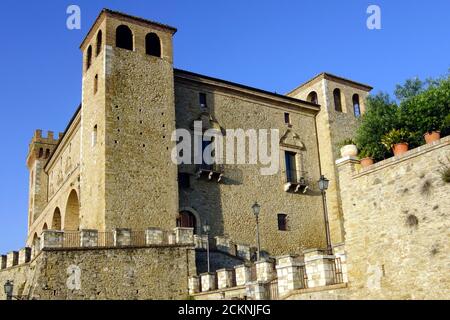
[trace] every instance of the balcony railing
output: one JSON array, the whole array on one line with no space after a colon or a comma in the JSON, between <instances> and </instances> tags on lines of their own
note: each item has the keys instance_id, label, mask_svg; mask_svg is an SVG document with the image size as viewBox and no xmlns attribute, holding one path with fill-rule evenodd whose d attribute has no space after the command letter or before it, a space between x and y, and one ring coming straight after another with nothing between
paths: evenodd
<instances>
[{"instance_id":1,"label":"balcony railing","mask_svg":"<svg viewBox=\"0 0 450 320\"><path fill-rule=\"evenodd\" d=\"M306 193L309 188L308 183L304 175L306 173L295 170L286 170L286 176L285 185L284 187L286 192L292 192L299 193L297 192Z\"/></svg>"},{"instance_id":2,"label":"balcony railing","mask_svg":"<svg viewBox=\"0 0 450 320\"><path fill-rule=\"evenodd\" d=\"M215 164L200 164L202 165L197 165L196 170L197 177L198 179L202 178L206 178L208 180L214 180L218 182L220 182L222 179L224 171L223 165Z\"/></svg>"}]
</instances>

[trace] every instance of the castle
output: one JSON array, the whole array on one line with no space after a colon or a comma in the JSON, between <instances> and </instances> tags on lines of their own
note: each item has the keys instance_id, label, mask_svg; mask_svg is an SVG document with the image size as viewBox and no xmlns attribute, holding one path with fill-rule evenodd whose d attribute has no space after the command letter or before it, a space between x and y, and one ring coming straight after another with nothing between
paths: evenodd
<instances>
[{"instance_id":1,"label":"castle","mask_svg":"<svg viewBox=\"0 0 450 320\"><path fill-rule=\"evenodd\" d=\"M103 9L80 46L83 56L82 101L64 132L55 137L53 133L36 130L31 142L26 163L30 173L27 248L2 256L1 280L14 279L16 294L29 298L52 299L108 298L178 299L192 295L203 298L269 297L270 286L277 286L277 296L304 298L303 292L293 296L293 290L311 290L315 287L328 287L326 292L331 296L353 297L348 285L352 270L345 262L350 259L348 240L357 242L365 236L353 230L360 227L361 211L353 213L357 200L351 190L352 174L358 174L357 159L340 159L337 142L352 136L365 109L365 100L372 87L327 73L322 73L285 95L278 94L174 68L172 39L177 30L172 27L110 10ZM260 175L260 164L175 164L170 157L177 144L171 136L177 128L192 132L197 121L203 129L277 129L280 133L279 147L280 167L275 175ZM251 208L255 200L262 206L258 222L263 259L255 261L255 218ZM325 204L327 208L333 253L320 250L326 247ZM317 184L322 174L330 180L325 203ZM447 152L448 140L443 140L427 152ZM126 283L126 290L120 294L114 282ZM440 208L449 208L447 200ZM360 249L353 251L360 258Z\"/></svg>"}]
</instances>

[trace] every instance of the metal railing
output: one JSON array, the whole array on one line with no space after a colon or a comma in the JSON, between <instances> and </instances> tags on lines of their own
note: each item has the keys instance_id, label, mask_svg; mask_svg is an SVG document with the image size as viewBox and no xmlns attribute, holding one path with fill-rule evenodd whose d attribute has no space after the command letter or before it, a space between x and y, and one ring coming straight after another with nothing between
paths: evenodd
<instances>
[{"instance_id":1,"label":"metal railing","mask_svg":"<svg viewBox=\"0 0 450 320\"><path fill-rule=\"evenodd\" d=\"M334 278L334 284L340 284L344 282L343 279L343 274L342 269L341 258L337 257L338 258L335 258L333 266Z\"/></svg>"},{"instance_id":2,"label":"metal railing","mask_svg":"<svg viewBox=\"0 0 450 320\"><path fill-rule=\"evenodd\" d=\"M265 284L266 299L269 300L277 300L279 296L278 285L278 279L273 279Z\"/></svg>"},{"instance_id":3,"label":"metal railing","mask_svg":"<svg viewBox=\"0 0 450 320\"><path fill-rule=\"evenodd\" d=\"M97 232L97 241L89 244L90 247L103 247L126 246L146 246L146 231L130 231L130 242L117 245L114 236L114 232ZM65 231L63 234L62 248L76 248L83 247L82 243L81 232L79 231ZM164 233L163 245L168 243L168 234Z\"/></svg>"},{"instance_id":4,"label":"metal railing","mask_svg":"<svg viewBox=\"0 0 450 320\"><path fill-rule=\"evenodd\" d=\"M300 277L301 284L301 288L305 289L308 288L308 277L306 271L306 267L304 265L299 267Z\"/></svg>"}]
</instances>

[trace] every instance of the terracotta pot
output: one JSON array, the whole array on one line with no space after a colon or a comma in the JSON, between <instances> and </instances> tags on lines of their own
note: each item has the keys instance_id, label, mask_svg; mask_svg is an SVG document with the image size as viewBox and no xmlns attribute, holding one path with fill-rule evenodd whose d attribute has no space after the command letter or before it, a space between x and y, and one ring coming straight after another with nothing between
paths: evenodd
<instances>
[{"instance_id":1,"label":"terracotta pot","mask_svg":"<svg viewBox=\"0 0 450 320\"><path fill-rule=\"evenodd\" d=\"M368 157L366 158L364 158L360 160L361 166L364 168L368 167L374 164L374 160L372 158Z\"/></svg>"},{"instance_id":2,"label":"terracotta pot","mask_svg":"<svg viewBox=\"0 0 450 320\"><path fill-rule=\"evenodd\" d=\"M440 138L440 132L438 131L433 131L431 132L427 132L424 136L424 138L427 144L430 144L434 142L439 140Z\"/></svg>"},{"instance_id":3,"label":"terracotta pot","mask_svg":"<svg viewBox=\"0 0 450 320\"><path fill-rule=\"evenodd\" d=\"M344 145L340 150L340 151L342 158L351 156L352 157L356 157L358 153L358 151L356 145Z\"/></svg>"},{"instance_id":4,"label":"terracotta pot","mask_svg":"<svg viewBox=\"0 0 450 320\"><path fill-rule=\"evenodd\" d=\"M394 156L398 156L402 155L408 151L409 147L408 143L399 143L394 145L393 150Z\"/></svg>"}]
</instances>

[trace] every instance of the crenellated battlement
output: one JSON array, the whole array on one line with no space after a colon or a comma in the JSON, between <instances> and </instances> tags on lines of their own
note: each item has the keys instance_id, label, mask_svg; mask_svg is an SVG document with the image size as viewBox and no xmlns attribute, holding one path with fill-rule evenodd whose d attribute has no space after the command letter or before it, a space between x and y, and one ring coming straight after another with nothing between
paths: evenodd
<instances>
[{"instance_id":1,"label":"crenellated battlement","mask_svg":"<svg viewBox=\"0 0 450 320\"><path fill-rule=\"evenodd\" d=\"M32 164L33 160L38 159L48 159L51 155L61 139L65 133L59 133L57 139L53 131L47 131L44 136L42 129L36 129L29 145L29 150L27 158L27 164L29 168Z\"/></svg>"}]
</instances>

